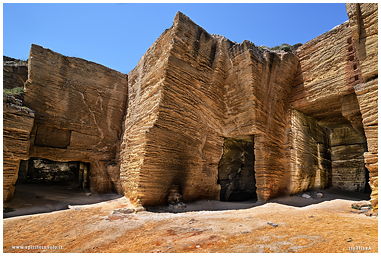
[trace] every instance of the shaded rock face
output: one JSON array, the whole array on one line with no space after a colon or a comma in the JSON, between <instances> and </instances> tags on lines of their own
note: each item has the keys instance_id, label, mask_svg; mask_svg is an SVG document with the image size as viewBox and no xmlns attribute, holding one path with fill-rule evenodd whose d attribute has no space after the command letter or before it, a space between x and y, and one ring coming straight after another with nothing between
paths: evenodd
<instances>
[{"instance_id":1,"label":"shaded rock face","mask_svg":"<svg viewBox=\"0 0 381 256\"><path fill-rule=\"evenodd\" d=\"M331 157L330 130L322 126L314 119L294 109L291 113L290 158L291 165L290 172L290 193L293 194L312 189L322 189L332 186L332 166Z\"/></svg>"},{"instance_id":2,"label":"shaded rock face","mask_svg":"<svg viewBox=\"0 0 381 256\"><path fill-rule=\"evenodd\" d=\"M119 141L122 131L122 122L124 117L127 98L127 75L121 73L92 62L76 58L67 57L36 45L32 45L28 62L29 68L28 80L25 84L25 91L24 104L36 112L34 124L30 139L31 145L29 157L36 157L56 161L80 161L90 164L90 189L94 192L103 193L113 191L121 191L119 180L119 170L115 168Z\"/></svg>"},{"instance_id":3,"label":"shaded rock face","mask_svg":"<svg viewBox=\"0 0 381 256\"><path fill-rule=\"evenodd\" d=\"M348 125L334 128L330 135L331 143L332 176L332 186L344 190L350 191L365 192L367 183L369 181L367 177L367 170L365 167L364 158L364 154L367 148L365 136L358 134L351 126Z\"/></svg>"},{"instance_id":4,"label":"shaded rock face","mask_svg":"<svg viewBox=\"0 0 381 256\"><path fill-rule=\"evenodd\" d=\"M227 201L240 201L248 199L256 199L255 173L254 170L254 136L242 136L235 138L225 138L223 148L223 154L219 163L218 174L218 182L221 186L220 200Z\"/></svg>"}]
</instances>

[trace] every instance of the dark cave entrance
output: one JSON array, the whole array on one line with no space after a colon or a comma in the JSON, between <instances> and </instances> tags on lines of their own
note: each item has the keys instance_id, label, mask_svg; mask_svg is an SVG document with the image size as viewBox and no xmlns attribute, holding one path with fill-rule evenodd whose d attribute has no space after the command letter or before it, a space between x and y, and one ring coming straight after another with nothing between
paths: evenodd
<instances>
[{"instance_id":1,"label":"dark cave entrance","mask_svg":"<svg viewBox=\"0 0 381 256\"><path fill-rule=\"evenodd\" d=\"M32 184L62 186L66 186L75 188L84 189L84 190L89 188L89 164L77 161L59 162L41 158L31 158L26 161L21 161L18 175L18 179L16 184Z\"/></svg>"},{"instance_id":2,"label":"dark cave entrance","mask_svg":"<svg viewBox=\"0 0 381 256\"><path fill-rule=\"evenodd\" d=\"M39 158L30 158L28 161L21 161L18 175L18 179L15 186L15 191L12 199L4 205L8 211L3 213L3 218L56 211L61 210L68 209L69 205L75 206L98 203L122 197L115 193L98 194L90 192L90 164L77 161L60 162Z\"/></svg>"},{"instance_id":3,"label":"dark cave entrance","mask_svg":"<svg viewBox=\"0 0 381 256\"><path fill-rule=\"evenodd\" d=\"M366 183L365 184L364 193L369 194L369 198L370 196L372 191L370 186L369 183L369 173L368 169L366 169L365 176Z\"/></svg>"},{"instance_id":4,"label":"dark cave entrance","mask_svg":"<svg viewBox=\"0 0 381 256\"><path fill-rule=\"evenodd\" d=\"M254 153L254 138L253 134L248 136L240 136L228 138L225 138L223 148L223 154L219 163L218 174L218 182L221 186L220 201L236 201L255 200L257 199L255 174L254 169L254 162L255 158Z\"/></svg>"}]
</instances>

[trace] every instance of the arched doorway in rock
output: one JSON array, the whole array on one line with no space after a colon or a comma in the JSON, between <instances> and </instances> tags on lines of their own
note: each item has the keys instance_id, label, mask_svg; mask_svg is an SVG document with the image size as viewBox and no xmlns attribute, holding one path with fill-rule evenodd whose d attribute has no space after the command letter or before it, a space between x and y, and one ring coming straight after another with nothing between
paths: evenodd
<instances>
[{"instance_id":1,"label":"arched doorway in rock","mask_svg":"<svg viewBox=\"0 0 381 256\"><path fill-rule=\"evenodd\" d=\"M218 172L218 182L221 186L220 201L234 201L257 200L254 164L255 157L254 154L254 135L249 135L247 136L241 136L225 138L223 148L223 154L219 163Z\"/></svg>"}]
</instances>

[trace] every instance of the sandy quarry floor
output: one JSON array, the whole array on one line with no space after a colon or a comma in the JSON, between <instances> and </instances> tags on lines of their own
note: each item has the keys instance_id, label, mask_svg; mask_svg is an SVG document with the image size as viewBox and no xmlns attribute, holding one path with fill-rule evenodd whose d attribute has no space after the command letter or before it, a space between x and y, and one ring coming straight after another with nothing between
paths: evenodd
<instances>
[{"instance_id":1,"label":"sandy quarry floor","mask_svg":"<svg viewBox=\"0 0 381 256\"><path fill-rule=\"evenodd\" d=\"M69 209L48 213L6 218L3 222L3 252L153 252L300 252L351 252L350 248L356 249L355 252L377 253L378 249L378 217L370 217L358 213L350 207L352 202L361 200L364 195L355 193L343 193L329 189L322 199L306 199L299 196L280 198L267 203L237 202L201 201L187 204L186 208L180 213L168 212L168 207L157 207L134 213L119 213L113 214L114 210L132 207L124 197L92 205L73 206ZM273 228L268 222L279 225ZM51 248L38 249L43 245Z\"/></svg>"}]
</instances>

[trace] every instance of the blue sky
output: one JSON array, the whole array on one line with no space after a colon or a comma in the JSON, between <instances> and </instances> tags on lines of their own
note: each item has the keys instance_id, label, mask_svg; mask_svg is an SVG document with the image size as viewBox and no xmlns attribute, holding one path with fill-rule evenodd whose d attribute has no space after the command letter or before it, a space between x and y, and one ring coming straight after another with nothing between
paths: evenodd
<instances>
[{"instance_id":1,"label":"blue sky","mask_svg":"<svg viewBox=\"0 0 381 256\"><path fill-rule=\"evenodd\" d=\"M224 3L213 3L209 4L197 3L182 4L177 3L109 4L86 3L82 4L69 3L59 4L41 4L3 3L3 55L20 59L28 59L30 44L37 44L67 56L78 57L101 64L126 74L135 67L141 57L166 28L170 28L177 11L181 11L211 34L220 34L231 40L239 43L246 39L257 45L275 46L284 43L293 44L306 42L342 23L348 19L344 3L334 4L330 3L304 4L269 4L247 3L236 4Z\"/></svg>"}]
</instances>

